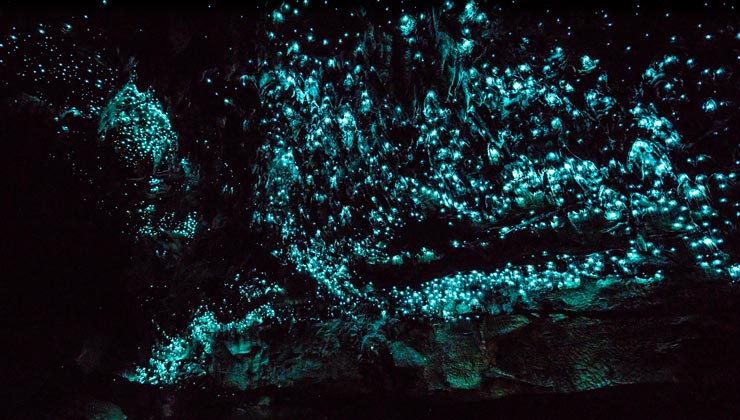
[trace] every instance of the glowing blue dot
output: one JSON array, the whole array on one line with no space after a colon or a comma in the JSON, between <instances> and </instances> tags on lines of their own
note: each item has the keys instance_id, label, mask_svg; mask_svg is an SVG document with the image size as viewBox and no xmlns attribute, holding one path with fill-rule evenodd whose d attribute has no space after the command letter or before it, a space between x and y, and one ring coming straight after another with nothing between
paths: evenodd
<instances>
[{"instance_id":1,"label":"glowing blue dot","mask_svg":"<svg viewBox=\"0 0 740 420\"><path fill-rule=\"evenodd\" d=\"M401 23L400 28L401 32L404 36L408 36L414 29L416 24L416 22L412 17L408 15L405 15L401 17Z\"/></svg>"},{"instance_id":2,"label":"glowing blue dot","mask_svg":"<svg viewBox=\"0 0 740 420\"><path fill-rule=\"evenodd\" d=\"M715 111L717 107L717 106L716 102L712 99L709 100L703 104L702 109L706 112L710 113Z\"/></svg>"}]
</instances>

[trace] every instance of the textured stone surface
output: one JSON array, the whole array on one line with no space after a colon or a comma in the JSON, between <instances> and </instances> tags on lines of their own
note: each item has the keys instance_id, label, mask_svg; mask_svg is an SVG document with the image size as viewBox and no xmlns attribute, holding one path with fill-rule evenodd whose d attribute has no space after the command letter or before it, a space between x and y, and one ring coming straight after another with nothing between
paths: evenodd
<instances>
[{"instance_id":1,"label":"textured stone surface","mask_svg":"<svg viewBox=\"0 0 740 420\"><path fill-rule=\"evenodd\" d=\"M340 320L300 324L288 330L275 331L266 326L256 337L227 339L211 360L208 376L220 386L245 391L270 392L274 386L283 390L314 388L342 394L348 392L348 385L357 394L385 393L413 397L425 397L441 393L455 398L488 399L519 394L544 393L566 393L635 384L679 383L722 374L721 369L714 371L704 369L720 351L710 343L722 341L723 329L738 329L732 307L740 301L738 292L734 287L708 283L696 283L690 288L675 284L658 287L637 284L616 294L607 281L599 281L577 290L554 294L545 305L550 308L506 315L479 317L448 323L392 319L363 324L365 331L349 328ZM738 348L734 338L723 343L730 348Z\"/></svg>"}]
</instances>

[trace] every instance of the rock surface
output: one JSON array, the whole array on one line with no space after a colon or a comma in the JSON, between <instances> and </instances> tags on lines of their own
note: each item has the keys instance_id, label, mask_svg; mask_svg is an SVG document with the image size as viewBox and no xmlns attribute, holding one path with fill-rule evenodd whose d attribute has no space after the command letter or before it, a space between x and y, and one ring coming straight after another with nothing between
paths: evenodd
<instances>
[{"instance_id":1,"label":"rock surface","mask_svg":"<svg viewBox=\"0 0 740 420\"><path fill-rule=\"evenodd\" d=\"M365 330L351 329L342 321L326 321L296 325L288 330L265 327L254 337L225 339L214 353L208 369L208 377L221 387L243 391L290 393L297 389L326 392L338 395L386 394L401 398L427 397L434 395L463 400L485 400L520 394L568 393L635 384L688 384L708 379L734 382L720 361L734 363L726 356L739 348L737 315L733 309L740 301L738 289L714 283L652 286L638 285L618 292L603 285L552 295L545 310L506 315L478 317L454 322L438 323L407 319L391 319L362 324Z\"/></svg>"}]
</instances>

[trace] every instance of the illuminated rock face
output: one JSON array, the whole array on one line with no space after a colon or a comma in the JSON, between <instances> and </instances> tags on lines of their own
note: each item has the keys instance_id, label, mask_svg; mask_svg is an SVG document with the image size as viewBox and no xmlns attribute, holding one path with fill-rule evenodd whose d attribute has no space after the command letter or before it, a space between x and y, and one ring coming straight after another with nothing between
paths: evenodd
<instances>
[{"instance_id":1,"label":"illuminated rock face","mask_svg":"<svg viewBox=\"0 0 740 420\"><path fill-rule=\"evenodd\" d=\"M706 319L676 309L695 301L704 308L707 290L721 290L728 303L735 298L734 284L740 277L737 243L739 143L728 130L738 123L737 79L728 60L711 61L708 52L740 49L738 37L721 27L697 40L679 40L664 26L655 35L664 49L632 57L633 41L611 33L612 18L596 13L597 24L564 17L583 26L565 29L558 16L522 24L515 15L474 3L447 4L442 7L404 11L330 12L352 22L345 32L322 27L314 20L327 9L285 5L254 20L245 56L223 55L180 84L165 74L130 78L119 86L100 76L111 91L104 106L58 102L60 124L93 123L119 179L98 166L97 180L112 186L110 210L125 213L139 254L132 282L141 286L140 301L165 328L147 363L124 374L134 382L183 386L199 380L241 390L351 383L363 392L405 390L418 396L444 389L485 398L528 392L569 392L629 383L675 381L685 367L684 344ZM570 32L602 29L605 45L576 41ZM189 39L188 29L178 29L172 39ZM66 124L60 135L75 139ZM630 18L618 17L617 25L630 25Z\"/></svg>"},{"instance_id":2,"label":"illuminated rock face","mask_svg":"<svg viewBox=\"0 0 740 420\"><path fill-rule=\"evenodd\" d=\"M629 290L621 283L589 284L579 290L553 291L539 309L515 314L483 315L467 320L432 322L427 320L393 319L372 322L359 320L352 323L335 319L263 327L248 334L222 337L214 342L206 366L207 373L212 380L228 389L279 395L314 388L336 396L374 395L379 392L397 396L424 397L435 394L444 399L489 399L518 394L574 392L645 383L694 383L710 376L724 382L728 377L719 366L730 361L720 356L721 361L692 357L698 348L736 346L724 335L730 330L736 332L737 317L731 313L739 298L737 290L730 286L684 284L647 290L632 282Z\"/></svg>"}]
</instances>

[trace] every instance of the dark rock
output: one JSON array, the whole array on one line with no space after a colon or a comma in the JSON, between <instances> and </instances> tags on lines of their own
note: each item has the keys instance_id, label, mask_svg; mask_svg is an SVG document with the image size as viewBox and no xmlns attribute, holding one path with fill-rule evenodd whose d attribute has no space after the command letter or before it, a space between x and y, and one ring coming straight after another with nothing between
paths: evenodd
<instances>
[{"instance_id":1,"label":"dark rock","mask_svg":"<svg viewBox=\"0 0 740 420\"><path fill-rule=\"evenodd\" d=\"M689 384L702 378L728 376L714 362L731 348L740 351L740 340L728 340L718 348L726 336L737 337L737 317L732 309L740 300L740 293L733 287L714 284L635 286L630 293L613 293L609 282L599 281L576 290L555 293L550 300L552 306L547 313L536 311L494 316L475 316L468 320L438 323L408 319L382 323L377 330L366 324L369 332L359 340L339 320L302 324L290 336L290 346L285 346L285 337L268 341L240 339L224 344L222 351L215 352L208 375L220 386L260 393L276 386L282 390L314 388L345 395L348 385L358 395L378 393L397 396L422 397L440 393L454 399L484 400L520 394L545 393L568 393L635 384Z\"/></svg>"}]
</instances>

